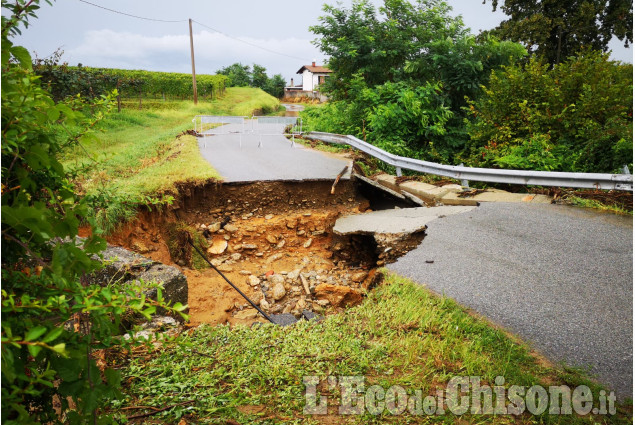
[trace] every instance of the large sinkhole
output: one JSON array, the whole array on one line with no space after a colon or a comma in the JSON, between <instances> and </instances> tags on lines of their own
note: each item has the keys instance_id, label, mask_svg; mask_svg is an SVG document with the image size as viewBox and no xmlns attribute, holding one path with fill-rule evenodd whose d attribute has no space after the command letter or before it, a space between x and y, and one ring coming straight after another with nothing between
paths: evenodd
<instances>
[{"instance_id":1,"label":"large sinkhole","mask_svg":"<svg viewBox=\"0 0 635 425\"><path fill-rule=\"evenodd\" d=\"M372 210L402 208L408 205L401 200L394 199L354 180L341 180L333 190L333 182L319 181L285 182L261 182L241 184L215 184L198 187L184 186L180 188L181 200L173 210L159 214L144 214L113 236L114 242L125 246L163 263L178 266L187 277L190 320L193 325L204 323L248 323L262 319L251 306L193 251L187 240L193 241L214 265L266 312L271 314L288 313L298 316L305 310L316 313L333 312L360 302L367 291L378 283L377 268L397 258L418 245L425 235L423 230L399 235L363 233L339 235L332 230L337 219L349 215L366 213Z\"/></svg>"}]
</instances>

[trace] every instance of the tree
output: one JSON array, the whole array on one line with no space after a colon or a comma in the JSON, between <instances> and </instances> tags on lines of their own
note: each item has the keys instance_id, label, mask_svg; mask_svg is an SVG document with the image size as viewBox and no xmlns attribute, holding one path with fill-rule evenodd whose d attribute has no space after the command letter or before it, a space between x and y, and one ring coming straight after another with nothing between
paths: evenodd
<instances>
[{"instance_id":1,"label":"tree","mask_svg":"<svg viewBox=\"0 0 635 425\"><path fill-rule=\"evenodd\" d=\"M607 52L609 40L614 36L625 42L626 47L633 42L633 3L629 0L504 0L500 9L510 17L489 33L505 39L523 43L529 51L545 58L549 64L559 63L584 48ZM492 0L493 11L499 6L499 0Z\"/></svg>"},{"instance_id":2,"label":"tree","mask_svg":"<svg viewBox=\"0 0 635 425\"><path fill-rule=\"evenodd\" d=\"M498 41L494 36L478 40L471 36L460 18L449 16L451 8L442 0L420 0L413 4L406 0L385 0L383 6L378 9L368 0L356 0L349 9L339 6L324 6L325 16L319 17L320 25L312 26L310 30L321 37L314 41L330 59L328 64L334 74L323 86L333 102L348 102L318 113L307 114L308 118L327 123L334 132L344 132L364 137L369 130L378 135L400 135L402 141L391 143L394 154L402 145L423 150L434 144L436 151L429 149L426 153L413 151L413 156L454 161L454 155L462 150L468 138L464 128L465 96L477 97L488 80L492 70L511 63L526 55L526 50L518 43ZM390 99L391 104L378 111L371 110L377 103L369 101L369 94L372 90L380 98ZM401 126L418 120L421 130L404 133ZM396 111L407 111L406 105L414 106L414 116L409 110L407 121ZM329 120L323 116L330 113L340 115ZM346 117L352 121L348 124L342 122L341 117ZM333 123L341 123L338 128Z\"/></svg>"},{"instance_id":3,"label":"tree","mask_svg":"<svg viewBox=\"0 0 635 425\"><path fill-rule=\"evenodd\" d=\"M266 73L266 68L257 64L253 64L253 69L251 75L251 86L259 88L265 90L269 79Z\"/></svg>"},{"instance_id":4,"label":"tree","mask_svg":"<svg viewBox=\"0 0 635 425\"><path fill-rule=\"evenodd\" d=\"M632 65L609 61L607 54L595 51L586 51L551 68L542 58L532 57L527 64L511 65L493 75L484 95L469 105L474 119L467 125L471 138L469 145L470 158L465 158L470 165L478 166L556 171L601 172L620 172L622 166L633 162L633 100Z\"/></svg>"},{"instance_id":5,"label":"tree","mask_svg":"<svg viewBox=\"0 0 635 425\"><path fill-rule=\"evenodd\" d=\"M239 63L235 63L216 72L219 74L227 75L229 79L229 86L250 87L254 87L259 88L275 97L281 98L284 94L284 89L286 82L280 73L270 78L267 75L266 68L257 64L253 64L253 71L249 66L245 66Z\"/></svg>"},{"instance_id":6,"label":"tree","mask_svg":"<svg viewBox=\"0 0 635 425\"><path fill-rule=\"evenodd\" d=\"M424 57L431 42L447 39L456 40L467 35L467 31L464 27L461 18L449 16L450 7L442 0L418 0L415 5L405 0L385 0L384 5L377 11L370 0L355 0L350 9L326 5L323 9L326 15L319 18L320 25L309 27L311 31L321 37L313 42L330 58L328 64L334 75L325 86L335 100L347 98L347 85L354 75L360 74L370 88L388 81L398 81L404 78L403 66L409 61Z\"/></svg>"},{"instance_id":7,"label":"tree","mask_svg":"<svg viewBox=\"0 0 635 425\"><path fill-rule=\"evenodd\" d=\"M286 85L286 81L281 74L275 74L272 78L268 79L267 83L264 89L265 91L275 97L280 98L284 96L284 88Z\"/></svg>"},{"instance_id":8,"label":"tree","mask_svg":"<svg viewBox=\"0 0 635 425\"><path fill-rule=\"evenodd\" d=\"M228 86L232 87L250 87L252 82L250 66L239 63L235 63L233 64L222 68L215 73L225 75L229 78Z\"/></svg>"}]
</instances>

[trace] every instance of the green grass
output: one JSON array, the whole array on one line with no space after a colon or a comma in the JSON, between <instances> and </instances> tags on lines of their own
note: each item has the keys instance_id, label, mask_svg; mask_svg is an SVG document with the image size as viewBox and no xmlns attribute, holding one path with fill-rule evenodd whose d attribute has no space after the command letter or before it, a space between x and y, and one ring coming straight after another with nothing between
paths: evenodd
<instances>
[{"instance_id":1,"label":"green grass","mask_svg":"<svg viewBox=\"0 0 635 425\"><path fill-rule=\"evenodd\" d=\"M435 394L435 389L444 387L453 376L481 376L483 382L493 386L495 377L504 376L507 389L510 385L589 385L596 395L601 389L578 371L554 368L537 359L525 346L481 319L475 318L450 299L433 295L424 288L395 275L387 275L387 282L371 292L362 305L328 317L322 322L301 322L289 328L266 324L256 327L200 326L155 349L137 351L122 369L125 399L112 406L112 412L129 415L151 410L130 410L131 406L153 406L159 408L185 402L189 404L168 409L152 416L152 420L164 423L177 423L183 416L187 423L228 423L232 420L242 423L319 423L324 417L302 414L305 403L303 376L364 376L366 387L377 383L385 389L398 383L408 391L422 390L424 395ZM618 415L589 417L541 415L502 416L464 415L461 423L629 423L623 408ZM407 423L416 422L453 423L458 419L451 414L423 417L384 415L331 416L328 423L343 423L349 420L355 423ZM318 386L332 407L339 398L339 387Z\"/></svg>"},{"instance_id":2,"label":"green grass","mask_svg":"<svg viewBox=\"0 0 635 425\"><path fill-rule=\"evenodd\" d=\"M620 215L633 215L633 211L622 207L618 205L606 204L596 200L592 199L587 199L581 198L573 195L567 197L566 200L568 202L572 205L584 208L589 208L612 213Z\"/></svg>"},{"instance_id":3,"label":"green grass","mask_svg":"<svg viewBox=\"0 0 635 425\"><path fill-rule=\"evenodd\" d=\"M265 115L278 112L281 108L279 100L259 89L244 87L235 87L227 89L227 93L224 99L217 103L217 101L211 102L212 106L227 110L227 115L245 116L258 115ZM227 109L225 105L229 101L233 104Z\"/></svg>"},{"instance_id":4,"label":"green grass","mask_svg":"<svg viewBox=\"0 0 635 425\"><path fill-rule=\"evenodd\" d=\"M344 144L333 144L316 140L310 140L302 138L296 138L296 142L316 150L332 153L338 153L349 152L353 149L349 146Z\"/></svg>"},{"instance_id":5,"label":"green grass","mask_svg":"<svg viewBox=\"0 0 635 425\"><path fill-rule=\"evenodd\" d=\"M189 101L154 102L163 106L140 109L125 108L119 113L113 112L97 125L96 134L82 140L80 145L64 153L62 161L65 166L77 172L76 180L81 191L94 200L94 208L99 228L104 231L111 231L117 223L133 216L140 205L158 205L176 193L176 184L183 183L199 184L221 177L200 154L195 136L181 135L184 131L192 129L192 120L195 115L203 114L214 115L249 115L256 110L267 111L276 110L279 104L278 100L259 89L249 88L228 88L222 98L212 101L202 101L195 105Z\"/></svg>"}]
</instances>

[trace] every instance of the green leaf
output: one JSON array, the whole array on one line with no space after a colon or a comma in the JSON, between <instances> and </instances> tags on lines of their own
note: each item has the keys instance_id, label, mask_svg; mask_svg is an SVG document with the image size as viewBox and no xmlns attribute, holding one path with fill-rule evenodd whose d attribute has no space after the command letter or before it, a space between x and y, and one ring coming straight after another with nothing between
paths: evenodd
<instances>
[{"instance_id":1,"label":"green leaf","mask_svg":"<svg viewBox=\"0 0 635 425\"><path fill-rule=\"evenodd\" d=\"M36 327L30 330L29 330L25 336L24 341L32 341L38 338L42 335L47 331L47 328L43 326L36 326Z\"/></svg>"},{"instance_id":2,"label":"green leaf","mask_svg":"<svg viewBox=\"0 0 635 425\"><path fill-rule=\"evenodd\" d=\"M56 328L51 329L51 330L42 340L42 342L47 343L49 343L53 341L59 337L63 332L63 328L56 327Z\"/></svg>"},{"instance_id":3,"label":"green leaf","mask_svg":"<svg viewBox=\"0 0 635 425\"><path fill-rule=\"evenodd\" d=\"M116 388L120 386L122 377L121 372L113 369L112 368L108 368L104 370L104 375L109 385Z\"/></svg>"},{"instance_id":4,"label":"green leaf","mask_svg":"<svg viewBox=\"0 0 635 425\"><path fill-rule=\"evenodd\" d=\"M31 56L27 49L21 46L14 46L10 48L10 52L19 62L21 67L25 69L32 70L32 61Z\"/></svg>"},{"instance_id":5,"label":"green leaf","mask_svg":"<svg viewBox=\"0 0 635 425\"><path fill-rule=\"evenodd\" d=\"M34 357L36 357L38 353L42 350L42 346L36 345L28 345L28 350L30 354Z\"/></svg>"},{"instance_id":6,"label":"green leaf","mask_svg":"<svg viewBox=\"0 0 635 425\"><path fill-rule=\"evenodd\" d=\"M50 121L54 122L55 121L60 117L60 111L56 106L55 108L51 108L47 110L47 115Z\"/></svg>"},{"instance_id":7,"label":"green leaf","mask_svg":"<svg viewBox=\"0 0 635 425\"><path fill-rule=\"evenodd\" d=\"M183 310L187 309L187 305L182 305L179 301L172 306L172 307L175 311L180 312L185 311Z\"/></svg>"},{"instance_id":8,"label":"green leaf","mask_svg":"<svg viewBox=\"0 0 635 425\"><path fill-rule=\"evenodd\" d=\"M52 347L52 350L61 355L65 356L67 355L66 350L66 344L64 343L59 343Z\"/></svg>"}]
</instances>

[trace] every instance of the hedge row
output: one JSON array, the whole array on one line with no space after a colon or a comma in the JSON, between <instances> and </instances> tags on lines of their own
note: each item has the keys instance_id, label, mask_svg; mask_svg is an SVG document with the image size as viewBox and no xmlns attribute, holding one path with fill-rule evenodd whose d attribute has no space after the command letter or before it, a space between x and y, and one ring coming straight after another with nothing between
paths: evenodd
<instances>
[{"instance_id":1,"label":"hedge row","mask_svg":"<svg viewBox=\"0 0 635 425\"><path fill-rule=\"evenodd\" d=\"M192 96L192 79L191 74L103 68L94 68L77 66L42 64L35 64L35 70L56 100L61 100L69 96L81 95L88 98L93 98L116 89L124 97L152 96L167 99L179 98L183 99ZM228 78L223 75L202 75L197 75L197 89L199 97L214 99L224 92Z\"/></svg>"}]
</instances>

